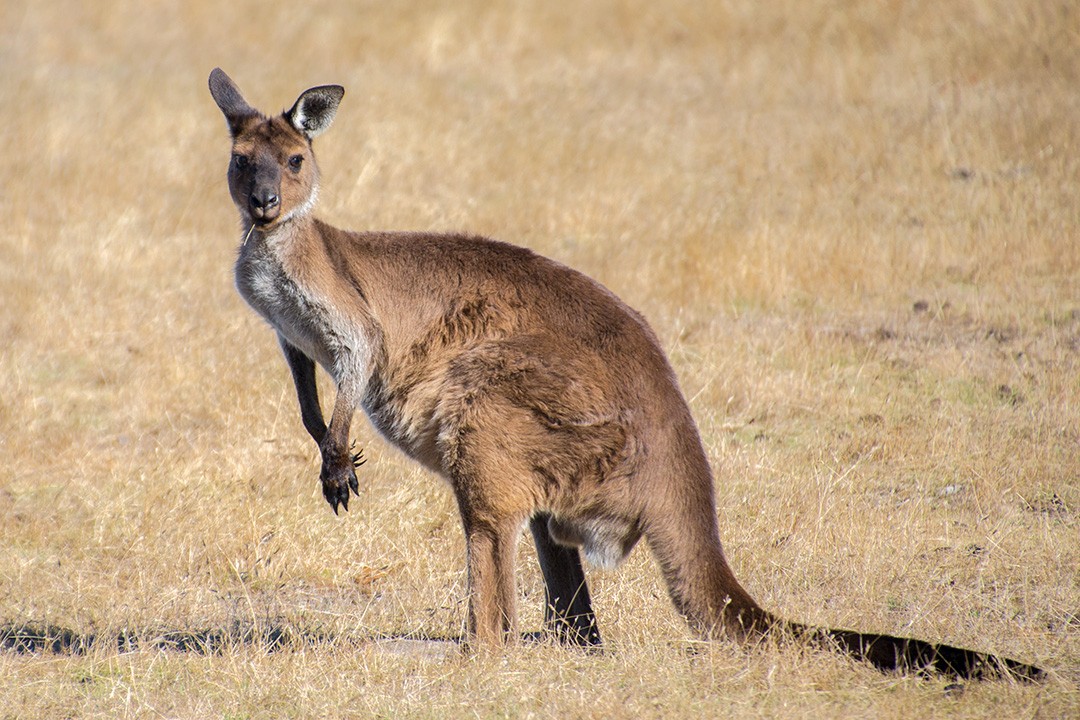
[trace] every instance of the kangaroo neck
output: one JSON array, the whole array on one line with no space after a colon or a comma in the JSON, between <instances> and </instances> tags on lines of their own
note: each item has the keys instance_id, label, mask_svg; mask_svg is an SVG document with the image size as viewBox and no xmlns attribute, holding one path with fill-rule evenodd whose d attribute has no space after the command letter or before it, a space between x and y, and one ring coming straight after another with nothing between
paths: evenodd
<instances>
[{"instance_id":1,"label":"kangaroo neck","mask_svg":"<svg viewBox=\"0 0 1080 720\"><path fill-rule=\"evenodd\" d=\"M270 226L261 226L255 223L249 218L245 217L243 221L241 246L240 250L242 254L250 248L264 248L273 252L279 252L293 245L295 241L307 235L313 228L315 224L314 218L309 214L291 217Z\"/></svg>"}]
</instances>

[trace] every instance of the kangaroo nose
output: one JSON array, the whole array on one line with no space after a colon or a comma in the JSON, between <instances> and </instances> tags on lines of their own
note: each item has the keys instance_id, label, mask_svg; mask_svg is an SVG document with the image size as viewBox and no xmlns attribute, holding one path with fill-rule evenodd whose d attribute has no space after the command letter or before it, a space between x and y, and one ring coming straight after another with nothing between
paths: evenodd
<instances>
[{"instance_id":1,"label":"kangaroo nose","mask_svg":"<svg viewBox=\"0 0 1080 720\"><path fill-rule=\"evenodd\" d=\"M262 192L260 193L252 193L250 197L250 202L253 209L266 211L275 208L279 203L279 199L278 195L272 192Z\"/></svg>"}]
</instances>

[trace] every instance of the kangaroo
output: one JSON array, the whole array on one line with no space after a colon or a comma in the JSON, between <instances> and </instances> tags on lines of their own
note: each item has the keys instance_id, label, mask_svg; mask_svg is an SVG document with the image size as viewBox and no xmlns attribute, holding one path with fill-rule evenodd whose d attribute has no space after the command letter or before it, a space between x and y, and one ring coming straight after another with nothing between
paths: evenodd
<instances>
[{"instance_id":1,"label":"kangaroo","mask_svg":"<svg viewBox=\"0 0 1080 720\"><path fill-rule=\"evenodd\" d=\"M516 637L514 548L527 521L536 543L546 589L545 627L564 641L588 645L600 642L578 548L593 565L615 567L644 537L660 567L672 602L694 631L705 638L758 639L770 633L793 636L850 654L884 670L934 670L967 677L1009 675L1037 680L1044 671L1014 660L907 638L812 627L782 619L763 609L739 583L726 560L719 534L711 471L698 431L669 362L646 320L599 283L564 265L514 245L469 235L342 231L312 216L320 180L311 141L330 126L345 90L336 84L310 88L282 115L266 116L251 107L226 73L216 68L209 77L210 92L226 119L233 141L227 181L243 227L235 274L238 292L275 330L296 387L303 425L320 448L322 493L336 514L358 490L356 467L364 460L350 445L350 422L359 407L387 440L450 483L466 536L468 601L467 646L497 646ZM329 425L324 421L315 384L316 362L332 377L337 392Z\"/></svg>"}]
</instances>

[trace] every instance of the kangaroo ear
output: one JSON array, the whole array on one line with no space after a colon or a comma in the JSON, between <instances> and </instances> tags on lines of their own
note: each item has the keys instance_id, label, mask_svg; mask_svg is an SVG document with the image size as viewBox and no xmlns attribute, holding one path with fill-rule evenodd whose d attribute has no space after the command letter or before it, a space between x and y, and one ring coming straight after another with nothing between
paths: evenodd
<instances>
[{"instance_id":1,"label":"kangaroo ear","mask_svg":"<svg viewBox=\"0 0 1080 720\"><path fill-rule=\"evenodd\" d=\"M330 127L344 93L344 88L338 85L328 85L311 88L301 94L292 108L286 112L285 116L295 128L310 140L323 132Z\"/></svg>"},{"instance_id":2,"label":"kangaroo ear","mask_svg":"<svg viewBox=\"0 0 1080 720\"><path fill-rule=\"evenodd\" d=\"M244 100L237 85L219 68L214 68L209 77L209 89L216 103L225 116L229 124L231 132L235 135L242 119L260 114Z\"/></svg>"}]
</instances>

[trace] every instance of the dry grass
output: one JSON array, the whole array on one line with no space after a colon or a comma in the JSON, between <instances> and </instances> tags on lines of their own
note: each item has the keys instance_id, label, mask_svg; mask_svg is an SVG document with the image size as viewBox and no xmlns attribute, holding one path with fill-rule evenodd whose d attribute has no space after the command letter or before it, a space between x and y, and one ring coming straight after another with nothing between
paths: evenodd
<instances>
[{"instance_id":1,"label":"dry grass","mask_svg":"<svg viewBox=\"0 0 1080 720\"><path fill-rule=\"evenodd\" d=\"M1080 203L1080 14L1068 3L605 2L567 3L308 3L299 18L287 3L50 3L10 0L0 10L0 100L9 111L0 135L0 377L0 624L9 632L54 629L59 651L0 651L2 717L663 716L1075 717L1080 714ZM649 317L669 350L714 461L723 534L738 575L767 606L800 620L941 639L1034 661L1052 671L1045 686L982 683L945 691L947 680L884 676L842 659L794 648L698 646L670 608L652 561L642 549L618 572L590 574L608 652L597 655L528 644L495 657L462 658L450 644L401 640L458 637L463 621L463 544L449 492L358 426L369 456L363 496L345 519L334 518L317 491L316 451L303 433L285 368L269 332L242 304L230 284L237 223L225 188L226 128L205 87L211 67L223 65L259 107L286 106L308 85L339 81L349 89L334 129L317 143L325 179L321 215L343 226L475 230L530 246L599 278ZM522 544L520 578L524 627L539 626L542 590L529 546Z\"/></svg>"}]
</instances>

